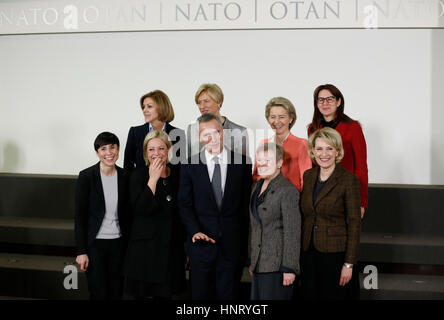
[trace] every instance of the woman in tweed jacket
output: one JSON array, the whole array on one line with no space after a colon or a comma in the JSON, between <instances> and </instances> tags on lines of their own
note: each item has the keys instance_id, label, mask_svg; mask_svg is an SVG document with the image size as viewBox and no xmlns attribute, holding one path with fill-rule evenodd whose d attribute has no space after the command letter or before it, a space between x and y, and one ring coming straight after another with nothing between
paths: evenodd
<instances>
[{"instance_id":1,"label":"woman in tweed jacket","mask_svg":"<svg viewBox=\"0 0 444 320\"><path fill-rule=\"evenodd\" d=\"M301 195L301 209L303 214L301 271L302 291L304 298L311 299L345 299L345 290L351 279L353 267L357 260L360 237L361 218L360 211L360 186L358 178L339 164L344 154L341 137L336 130L326 127L313 133L309 139L308 146L310 156L319 166L306 171L304 175L304 186Z\"/></svg>"},{"instance_id":2,"label":"woman in tweed jacket","mask_svg":"<svg viewBox=\"0 0 444 320\"><path fill-rule=\"evenodd\" d=\"M249 240L250 273L252 277L251 300L288 300L292 298L295 275L299 273L300 232L301 226L301 219L299 209L299 191L280 172L284 157L284 151L282 147L273 143L265 143L259 147L256 155L258 172L261 179L255 184L250 201L250 225Z\"/></svg>"}]
</instances>

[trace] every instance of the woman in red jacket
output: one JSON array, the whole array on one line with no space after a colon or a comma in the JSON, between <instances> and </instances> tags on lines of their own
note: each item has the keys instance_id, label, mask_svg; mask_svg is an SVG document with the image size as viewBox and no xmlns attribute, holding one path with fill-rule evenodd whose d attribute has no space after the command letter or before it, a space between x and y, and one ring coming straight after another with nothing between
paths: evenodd
<instances>
[{"instance_id":1,"label":"woman in red jacket","mask_svg":"<svg viewBox=\"0 0 444 320\"><path fill-rule=\"evenodd\" d=\"M361 218L363 218L365 210L368 208L368 176L367 159L366 142L359 122L352 119L344 114L344 98L340 90L335 86L331 84L325 84L317 87L314 92L314 113L312 122L308 128L308 137L317 130L324 127L331 127L339 132L343 141L344 157L340 163L343 167L356 175L360 181L361 193Z\"/></svg>"},{"instance_id":2,"label":"woman in red jacket","mask_svg":"<svg viewBox=\"0 0 444 320\"><path fill-rule=\"evenodd\" d=\"M314 92L313 96L314 102L314 113L312 122L308 128L308 137L317 130L324 127L329 127L334 129L340 133L343 142L344 156L341 162L342 167L356 175L360 182L361 204L360 210L362 219L365 211L368 207L368 176L367 157L366 142L359 122L352 119L344 114L344 98L340 90L335 86L331 84L325 84L317 87ZM347 291L347 295L349 299L359 299L360 294L359 275L358 271L354 270L350 285Z\"/></svg>"}]
</instances>

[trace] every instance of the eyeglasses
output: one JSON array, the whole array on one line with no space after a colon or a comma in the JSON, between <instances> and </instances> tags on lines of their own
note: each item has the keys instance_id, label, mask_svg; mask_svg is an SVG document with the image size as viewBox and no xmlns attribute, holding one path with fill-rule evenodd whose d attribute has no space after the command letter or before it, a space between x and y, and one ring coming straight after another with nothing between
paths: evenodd
<instances>
[{"instance_id":1,"label":"eyeglasses","mask_svg":"<svg viewBox=\"0 0 444 320\"><path fill-rule=\"evenodd\" d=\"M318 104L323 104L324 102L328 102L326 103L330 104L336 101L336 97L334 96L328 96L330 97L322 98L322 97L317 99Z\"/></svg>"}]
</instances>

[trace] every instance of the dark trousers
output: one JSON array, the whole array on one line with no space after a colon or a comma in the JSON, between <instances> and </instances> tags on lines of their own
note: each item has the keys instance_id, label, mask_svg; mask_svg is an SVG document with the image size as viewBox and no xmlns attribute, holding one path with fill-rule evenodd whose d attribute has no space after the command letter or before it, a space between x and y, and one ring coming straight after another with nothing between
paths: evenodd
<instances>
[{"instance_id":1,"label":"dark trousers","mask_svg":"<svg viewBox=\"0 0 444 320\"><path fill-rule=\"evenodd\" d=\"M360 286L359 273L358 264L356 263L353 268L353 272L352 277L349 283L346 287L346 299L351 300L359 300L360 298Z\"/></svg>"},{"instance_id":2,"label":"dark trousers","mask_svg":"<svg viewBox=\"0 0 444 320\"><path fill-rule=\"evenodd\" d=\"M89 293L91 300L118 300L122 298L123 290L123 283L122 270L124 255L124 248L123 241L120 239L96 239L88 251L89 265L86 272Z\"/></svg>"},{"instance_id":3,"label":"dark trousers","mask_svg":"<svg viewBox=\"0 0 444 320\"><path fill-rule=\"evenodd\" d=\"M302 298L307 299L338 300L344 300L346 297L346 289L349 284L344 287L339 285L341 273L344 262L345 254L344 252L336 253L322 253L317 251L316 249L311 248L307 251L302 253L301 258L301 288Z\"/></svg>"},{"instance_id":4,"label":"dark trousers","mask_svg":"<svg viewBox=\"0 0 444 320\"><path fill-rule=\"evenodd\" d=\"M227 259L219 252L214 260L212 261L201 260L196 258L190 258L190 272L191 292L193 300L207 300L211 299L224 300L232 300L238 298L239 287L240 283L239 274L239 264Z\"/></svg>"},{"instance_id":5,"label":"dark trousers","mask_svg":"<svg viewBox=\"0 0 444 320\"><path fill-rule=\"evenodd\" d=\"M293 293L293 285L287 286L283 286L283 274L279 272L265 273L255 273L253 272L251 288L251 300L291 300Z\"/></svg>"}]
</instances>

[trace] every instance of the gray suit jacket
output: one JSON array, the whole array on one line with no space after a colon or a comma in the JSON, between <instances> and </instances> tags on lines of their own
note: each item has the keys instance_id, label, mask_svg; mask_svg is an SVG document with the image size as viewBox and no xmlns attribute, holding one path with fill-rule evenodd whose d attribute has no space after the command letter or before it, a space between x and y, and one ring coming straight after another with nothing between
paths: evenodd
<instances>
[{"instance_id":1,"label":"gray suit jacket","mask_svg":"<svg viewBox=\"0 0 444 320\"><path fill-rule=\"evenodd\" d=\"M263 203L258 206L256 217L250 208L249 255L253 272L259 273L268 272L291 272L299 274L300 268L299 263L300 247L301 225L301 216L299 208L299 193L296 187L294 186L280 173L276 178L272 180L268 186ZM257 183L253 186L252 197Z\"/></svg>"},{"instance_id":2,"label":"gray suit jacket","mask_svg":"<svg viewBox=\"0 0 444 320\"><path fill-rule=\"evenodd\" d=\"M248 156L248 134L246 128L235 123L231 121L226 117L226 119L223 127L224 129L224 139L223 139L225 148L234 152L240 154ZM187 128L187 156L189 157L199 153L203 149L203 144L199 143L199 132L198 123L197 122L190 124Z\"/></svg>"}]
</instances>

